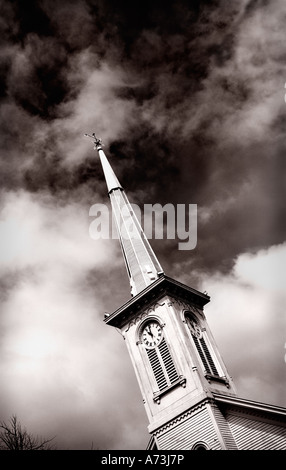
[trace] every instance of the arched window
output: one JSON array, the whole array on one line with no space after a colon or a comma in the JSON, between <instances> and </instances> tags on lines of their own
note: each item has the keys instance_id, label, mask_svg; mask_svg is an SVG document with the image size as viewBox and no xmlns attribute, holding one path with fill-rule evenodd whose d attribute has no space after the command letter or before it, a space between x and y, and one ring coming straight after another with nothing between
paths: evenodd
<instances>
[{"instance_id":1,"label":"arched window","mask_svg":"<svg viewBox=\"0 0 286 470\"><path fill-rule=\"evenodd\" d=\"M192 450L208 450L208 448L205 443L201 442L199 442L195 444L192 448Z\"/></svg>"},{"instance_id":2,"label":"arched window","mask_svg":"<svg viewBox=\"0 0 286 470\"><path fill-rule=\"evenodd\" d=\"M191 335L200 358L206 372L208 374L215 376L219 376L219 374L216 366L211 355L208 347L205 340L200 326L197 320L194 316L190 314L186 314L185 319L186 317L186 322L190 331Z\"/></svg>"}]
</instances>

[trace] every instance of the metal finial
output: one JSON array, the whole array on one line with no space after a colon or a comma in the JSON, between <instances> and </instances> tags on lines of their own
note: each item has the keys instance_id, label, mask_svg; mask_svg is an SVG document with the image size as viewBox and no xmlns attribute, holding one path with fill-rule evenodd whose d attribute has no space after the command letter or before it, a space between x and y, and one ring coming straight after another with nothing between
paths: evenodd
<instances>
[{"instance_id":1,"label":"metal finial","mask_svg":"<svg viewBox=\"0 0 286 470\"><path fill-rule=\"evenodd\" d=\"M94 149L98 150L102 149L103 144L102 143L101 139L96 137L95 133L94 133L91 135L86 133L86 134L83 135L90 137L91 138L92 138L95 145Z\"/></svg>"}]
</instances>

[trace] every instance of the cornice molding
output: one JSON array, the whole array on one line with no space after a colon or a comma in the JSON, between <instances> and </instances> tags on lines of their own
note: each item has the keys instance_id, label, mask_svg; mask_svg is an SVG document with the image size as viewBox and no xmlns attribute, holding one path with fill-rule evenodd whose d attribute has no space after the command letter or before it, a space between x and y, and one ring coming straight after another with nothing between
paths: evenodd
<instances>
[{"instance_id":1,"label":"cornice molding","mask_svg":"<svg viewBox=\"0 0 286 470\"><path fill-rule=\"evenodd\" d=\"M141 311L143 315L148 308L152 309L154 304L159 303L160 299L166 295L169 295L174 301L183 302L189 309L191 306L203 309L204 305L210 301L210 297L173 279L168 277L163 274L155 281L150 285L111 314L109 316L105 316L104 320L106 324L117 327L121 327L129 322L134 320L134 318Z\"/></svg>"},{"instance_id":2,"label":"cornice molding","mask_svg":"<svg viewBox=\"0 0 286 470\"><path fill-rule=\"evenodd\" d=\"M214 398L218 405L226 406L230 409L232 406L236 413L245 414L249 414L262 417L261 416L262 413L273 417L273 419L278 420L278 419L286 423L286 408L254 401L232 396L228 396L216 393L213 392Z\"/></svg>"}]
</instances>

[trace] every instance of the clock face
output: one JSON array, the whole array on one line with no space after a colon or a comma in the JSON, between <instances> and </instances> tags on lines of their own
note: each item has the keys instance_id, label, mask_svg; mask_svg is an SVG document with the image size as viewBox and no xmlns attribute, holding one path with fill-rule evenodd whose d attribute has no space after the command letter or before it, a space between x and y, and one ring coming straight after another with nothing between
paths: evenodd
<instances>
[{"instance_id":1,"label":"clock face","mask_svg":"<svg viewBox=\"0 0 286 470\"><path fill-rule=\"evenodd\" d=\"M162 329L158 322L154 321L150 321L145 325L141 336L143 344L148 348L153 348L157 346L160 342L163 336L162 333Z\"/></svg>"}]
</instances>

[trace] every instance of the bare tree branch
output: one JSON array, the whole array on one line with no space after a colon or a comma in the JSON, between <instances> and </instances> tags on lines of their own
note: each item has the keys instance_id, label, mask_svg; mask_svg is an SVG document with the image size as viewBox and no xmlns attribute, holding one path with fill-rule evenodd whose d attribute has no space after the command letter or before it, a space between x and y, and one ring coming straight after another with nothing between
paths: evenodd
<instances>
[{"instance_id":1,"label":"bare tree branch","mask_svg":"<svg viewBox=\"0 0 286 470\"><path fill-rule=\"evenodd\" d=\"M50 450L54 447L50 443L54 438L44 440L27 432L26 428L23 428L21 424L17 419L16 415L13 415L8 423L0 422L0 450Z\"/></svg>"}]
</instances>

